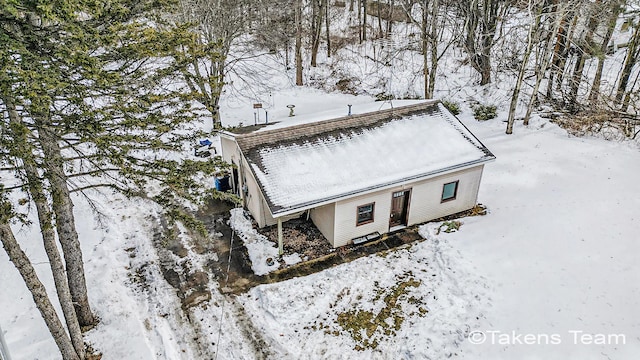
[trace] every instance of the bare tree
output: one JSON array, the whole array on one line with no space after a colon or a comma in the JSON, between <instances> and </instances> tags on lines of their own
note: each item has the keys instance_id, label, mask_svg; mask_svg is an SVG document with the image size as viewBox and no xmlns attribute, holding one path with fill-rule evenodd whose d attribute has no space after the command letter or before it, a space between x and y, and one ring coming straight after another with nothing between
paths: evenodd
<instances>
[{"instance_id":1,"label":"bare tree","mask_svg":"<svg viewBox=\"0 0 640 360\"><path fill-rule=\"evenodd\" d=\"M579 107L578 92L582 79L582 75L585 63L586 56L592 56L595 52L596 47L593 43L593 35L599 23L599 17L602 12L602 0L597 0L593 3L591 3L585 8L587 12L587 25L583 32L581 32L580 37L574 40L575 57L573 73L571 77L569 93L567 99L569 109L573 112L577 112Z\"/></svg>"},{"instance_id":2,"label":"bare tree","mask_svg":"<svg viewBox=\"0 0 640 360\"><path fill-rule=\"evenodd\" d=\"M296 86L303 86L302 56L302 0L295 0L295 23L296 28L295 49L296 76Z\"/></svg>"},{"instance_id":3,"label":"bare tree","mask_svg":"<svg viewBox=\"0 0 640 360\"><path fill-rule=\"evenodd\" d=\"M502 13L508 9L511 1L505 0L466 0L458 2L459 13L463 14L465 21L464 29L465 35L464 46L469 58L470 65L481 75L480 85L484 85L491 82L491 51L494 44L497 26L503 17Z\"/></svg>"},{"instance_id":4,"label":"bare tree","mask_svg":"<svg viewBox=\"0 0 640 360\"><path fill-rule=\"evenodd\" d=\"M250 6L250 2L246 0L180 0L180 22L191 22L197 24L195 31L199 37L198 41L182 47L182 61L190 63L190 67L183 72L184 79L193 97L204 106L211 115L214 128L221 127L219 108L219 102L226 80L226 76L232 65L229 57L232 46L239 37L245 33L249 14L247 10Z\"/></svg>"},{"instance_id":5,"label":"bare tree","mask_svg":"<svg viewBox=\"0 0 640 360\"><path fill-rule=\"evenodd\" d=\"M563 79L565 67L570 46L570 40L577 22L576 9L580 8L576 6L572 6L562 15L564 15L561 20L559 30L556 38L553 56L547 88L547 99L553 99L553 91L554 87L560 90Z\"/></svg>"},{"instance_id":6,"label":"bare tree","mask_svg":"<svg viewBox=\"0 0 640 360\"><path fill-rule=\"evenodd\" d=\"M563 18L569 4L565 3L561 4L553 3L547 5L548 10L543 11L548 14L544 32L548 35L540 37L544 39L536 49L535 80L530 98L527 107L523 122L527 126L534 107L538 102L538 94L540 87L550 63L555 43L554 41L557 37L558 32L560 28L560 21Z\"/></svg>"},{"instance_id":7,"label":"bare tree","mask_svg":"<svg viewBox=\"0 0 640 360\"><path fill-rule=\"evenodd\" d=\"M455 25L451 26L446 23L451 20L447 13L449 9L448 2L441 3L441 0L423 0L418 2L409 0L402 3L401 6L410 22L420 28L420 49L423 61L422 68L424 87L424 95L425 99L433 98L439 61L453 43L457 42L460 34L454 31ZM416 4L420 7L420 17L416 19L413 15L413 9ZM449 37L445 39L443 35L448 29L452 30Z\"/></svg>"},{"instance_id":8,"label":"bare tree","mask_svg":"<svg viewBox=\"0 0 640 360\"><path fill-rule=\"evenodd\" d=\"M325 2L325 25L326 37L327 53L327 57L331 57L331 47L330 26L330 5L328 1L329 0L324 0Z\"/></svg>"},{"instance_id":9,"label":"bare tree","mask_svg":"<svg viewBox=\"0 0 640 360\"><path fill-rule=\"evenodd\" d=\"M596 101L600 95L600 91L601 81L604 65L609 43L611 40L616 25L616 21L618 18L626 1L627 0L615 0L610 2L609 6L605 14L607 14L606 19L606 31L601 41L599 51L597 52L598 62L589 96L589 101L592 102Z\"/></svg>"},{"instance_id":10,"label":"bare tree","mask_svg":"<svg viewBox=\"0 0 640 360\"><path fill-rule=\"evenodd\" d=\"M361 43L367 40L367 22L368 0L358 0L360 4L359 6L358 15L359 19L361 19L360 34L360 41Z\"/></svg>"},{"instance_id":11,"label":"bare tree","mask_svg":"<svg viewBox=\"0 0 640 360\"><path fill-rule=\"evenodd\" d=\"M295 42L296 32L294 0L269 0L259 3L258 13L252 21L251 26L251 34L253 38L253 43L259 48L266 48L271 53L275 53L280 50L285 51L285 65L288 70L289 64L289 54L291 45Z\"/></svg>"},{"instance_id":12,"label":"bare tree","mask_svg":"<svg viewBox=\"0 0 640 360\"><path fill-rule=\"evenodd\" d=\"M321 34L322 26L325 20L324 18L326 14L327 0L311 0L311 61L310 65L313 67L317 67L317 56L319 48L321 38Z\"/></svg>"},{"instance_id":13,"label":"bare tree","mask_svg":"<svg viewBox=\"0 0 640 360\"><path fill-rule=\"evenodd\" d=\"M629 80L633 69L638 60L640 53L640 24L636 24L633 34L628 44L625 59L624 65L620 73L615 99L615 105L618 106L622 105L620 110L626 111L628 104L628 99L625 95L633 89L628 89ZM626 100L623 102L623 97Z\"/></svg>"},{"instance_id":14,"label":"bare tree","mask_svg":"<svg viewBox=\"0 0 640 360\"><path fill-rule=\"evenodd\" d=\"M544 5L543 1L535 1L531 0L528 4L528 9L530 17L529 28L527 38L527 45L518 74L511 98L510 106L508 116L506 134L512 134L515 117L515 113L522 84L525 72L528 67L528 64L533 44L538 41L539 34L539 30L541 22L542 13L544 9Z\"/></svg>"}]
</instances>

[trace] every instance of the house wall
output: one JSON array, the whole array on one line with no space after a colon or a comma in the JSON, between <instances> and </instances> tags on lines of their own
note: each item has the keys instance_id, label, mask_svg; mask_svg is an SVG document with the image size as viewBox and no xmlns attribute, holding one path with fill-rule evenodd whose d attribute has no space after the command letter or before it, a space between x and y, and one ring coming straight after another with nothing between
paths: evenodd
<instances>
[{"instance_id":1,"label":"house wall","mask_svg":"<svg viewBox=\"0 0 640 360\"><path fill-rule=\"evenodd\" d=\"M230 163L235 159L235 163L238 164L239 154L238 146L235 140L224 136L220 136L221 150L221 156L225 162Z\"/></svg>"},{"instance_id":2,"label":"house wall","mask_svg":"<svg viewBox=\"0 0 640 360\"><path fill-rule=\"evenodd\" d=\"M337 247L349 244L353 238L363 236L377 231L383 234L389 232L389 228L392 194L397 191L411 189L410 199L407 220L407 225L413 225L469 209L476 204L479 186L484 165L480 165L475 167L444 175L414 183L404 185L340 201L335 204L335 224L332 245ZM357 207L374 202L374 221L370 223L356 226ZM459 180L456 199L441 203L443 184ZM320 222L327 221L323 217Z\"/></svg>"},{"instance_id":3,"label":"house wall","mask_svg":"<svg viewBox=\"0 0 640 360\"><path fill-rule=\"evenodd\" d=\"M238 167L238 185L241 190L240 194L245 208L250 212L260 228L277 223L271 216L266 203L260 192L257 182L249 168L248 161L242 156L236 141L233 139L222 136L220 137L223 161L234 164ZM246 191L242 191L246 187Z\"/></svg>"},{"instance_id":4,"label":"house wall","mask_svg":"<svg viewBox=\"0 0 640 360\"><path fill-rule=\"evenodd\" d=\"M335 248L351 243L352 239L375 232L383 234L389 232L389 220L393 192L411 189L407 219L407 225L414 225L471 208L477 203L477 196L484 164L478 166L429 179L367 194L311 209L310 217L322 233ZM245 158L241 156L240 150L234 140L221 137L223 160L238 164L239 186L246 185L247 192L241 191L245 208L250 212L260 227L275 225L278 221L272 217L264 198ZM357 207L374 202L374 221L356 227ZM459 180L456 199L441 203L443 184ZM282 218L283 222L301 215L301 212Z\"/></svg>"},{"instance_id":5,"label":"house wall","mask_svg":"<svg viewBox=\"0 0 640 360\"><path fill-rule=\"evenodd\" d=\"M335 210L335 228L333 246L338 247L348 244L354 238L375 232L386 233L389 229L389 221L391 202L391 197L393 190L385 190L337 202ZM374 221L363 225L356 226L357 218L357 207L374 202Z\"/></svg>"},{"instance_id":6,"label":"house wall","mask_svg":"<svg viewBox=\"0 0 640 360\"><path fill-rule=\"evenodd\" d=\"M336 213L335 209L336 207L334 202L330 204L326 205L315 208L311 210L311 218L313 222L320 231L329 241L333 246L334 242L335 217Z\"/></svg>"},{"instance_id":7,"label":"house wall","mask_svg":"<svg viewBox=\"0 0 640 360\"><path fill-rule=\"evenodd\" d=\"M243 156L241 163L241 168L239 172L241 180L241 189L243 189L246 184L247 191L242 191L242 196L244 205L246 208L252 215L260 227L271 225L276 222L272 219L268 224L267 217L269 213L268 207L261 193L257 182L249 168L249 166L245 158Z\"/></svg>"},{"instance_id":8,"label":"house wall","mask_svg":"<svg viewBox=\"0 0 640 360\"><path fill-rule=\"evenodd\" d=\"M476 167L454 173L441 176L413 185L408 220L408 225L413 225L469 209L477 204L477 197L484 164ZM451 201L441 202L443 184L459 180L456 199Z\"/></svg>"}]
</instances>

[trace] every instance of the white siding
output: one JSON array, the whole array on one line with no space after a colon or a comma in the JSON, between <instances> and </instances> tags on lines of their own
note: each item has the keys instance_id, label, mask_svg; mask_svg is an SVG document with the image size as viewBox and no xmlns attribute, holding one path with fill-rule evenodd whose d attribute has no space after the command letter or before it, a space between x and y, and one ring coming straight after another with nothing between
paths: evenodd
<instances>
[{"instance_id":1,"label":"white siding","mask_svg":"<svg viewBox=\"0 0 640 360\"><path fill-rule=\"evenodd\" d=\"M333 247L337 247L349 244L353 238L376 232L385 233L389 232L389 223L392 195L396 191L411 189L410 201L407 218L407 225L422 223L433 219L469 209L476 204L483 165L425 180L418 182L376 192L337 202L335 208L335 221ZM356 226L357 206L375 202L374 215L374 221L360 226ZM451 201L441 202L443 184L459 180L456 199Z\"/></svg>"},{"instance_id":2,"label":"white siding","mask_svg":"<svg viewBox=\"0 0 640 360\"><path fill-rule=\"evenodd\" d=\"M221 151L224 162L235 164L238 168L238 185L241 190L240 193L245 208L249 211L260 227L266 226L266 219L265 210L268 211L260 192L258 185L253 175L250 171L246 160L242 155L238 146L235 140L224 136L220 136L221 146ZM245 185L247 189L246 193L242 190Z\"/></svg>"},{"instance_id":3,"label":"white siding","mask_svg":"<svg viewBox=\"0 0 640 360\"><path fill-rule=\"evenodd\" d=\"M239 154L239 150L236 141L233 139L228 138L224 136L220 136L221 148L221 153L222 157L225 162L230 163L234 160L236 164L238 164Z\"/></svg>"},{"instance_id":4,"label":"white siding","mask_svg":"<svg viewBox=\"0 0 640 360\"><path fill-rule=\"evenodd\" d=\"M386 191L377 192L349 199L336 203L335 219L335 232L333 246L338 247L348 244L354 238L372 233L377 231L382 234L388 232L392 190L384 190ZM356 226L357 218L357 207L368 204L374 202L374 222Z\"/></svg>"},{"instance_id":5,"label":"white siding","mask_svg":"<svg viewBox=\"0 0 640 360\"><path fill-rule=\"evenodd\" d=\"M248 192L240 191L244 206L251 214L260 227L262 227L276 224L277 222L271 215L270 211L266 202L260 191L256 180L251 172L247 161L241 154L236 141L227 137L221 136L221 140L222 156L224 161L235 164L238 168L238 185L241 190L245 184ZM299 216L299 213L282 219L284 221Z\"/></svg>"},{"instance_id":6,"label":"white siding","mask_svg":"<svg viewBox=\"0 0 640 360\"><path fill-rule=\"evenodd\" d=\"M326 205L315 208L311 210L311 218L313 222L332 245L335 247L334 241L335 217L336 212L335 211L336 207L334 202L330 204Z\"/></svg>"},{"instance_id":7,"label":"white siding","mask_svg":"<svg viewBox=\"0 0 640 360\"><path fill-rule=\"evenodd\" d=\"M261 194L258 184L250 170L244 157L243 157L240 165L239 174L241 186L246 185L247 189L246 193L243 192L243 197L244 205L254 218L258 224L259 227L263 227L272 224L267 224L267 214L269 211Z\"/></svg>"},{"instance_id":8,"label":"white siding","mask_svg":"<svg viewBox=\"0 0 640 360\"><path fill-rule=\"evenodd\" d=\"M416 224L441 217L472 208L477 202L477 196L484 164L476 167L430 179L413 185L408 221L408 225ZM456 199L441 203L441 198L444 184L455 181L459 181Z\"/></svg>"}]
</instances>

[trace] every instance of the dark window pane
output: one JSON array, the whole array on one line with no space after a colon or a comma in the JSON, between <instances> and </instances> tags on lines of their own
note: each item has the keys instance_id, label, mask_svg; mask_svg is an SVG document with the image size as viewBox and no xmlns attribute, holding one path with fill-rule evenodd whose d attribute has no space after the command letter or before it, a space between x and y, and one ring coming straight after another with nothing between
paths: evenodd
<instances>
[{"instance_id":1,"label":"dark window pane","mask_svg":"<svg viewBox=\"0 0 640 360\"><path fill-rule=\"evenodd\" d=\"M357 209L357 225L364 223L373 221L374 208L374 204L372 203L373 204L362 205L364 206L359 206Z\"/></svg>"},{"instance_id":2,"label":"dark window pane","mask_svg":"<svg viewBox=\"0 0 640 360\"><path fill-rule=\"evenodd\" d=\"M457 188L458 182L456 181L457 182L453 182L445 184L444 184L443 188L442 199L443 201L453 199L456 197Z\"/></svg>"}]
</instances>

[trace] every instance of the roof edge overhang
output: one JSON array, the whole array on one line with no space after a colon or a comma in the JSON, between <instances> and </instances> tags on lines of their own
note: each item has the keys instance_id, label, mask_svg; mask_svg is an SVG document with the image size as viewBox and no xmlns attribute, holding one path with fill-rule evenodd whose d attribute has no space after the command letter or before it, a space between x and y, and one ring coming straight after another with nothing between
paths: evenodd
<instances>
[{"instance_id":1,"label":"roof edge overhang","mask_svg":"<svg viewBox=\"0 0 640 360\"><path fill-rule=\"evenodd\" d=\"M274 212L269 205L268 209L274 219L287 216L317 207L363 195L396 187L419 181L425 180L439 176L449 174L458 171L464 170L495 161L495 156L490 153L480 159L475 160L422 174L402 179L395 181L373 186L367 188L314 201L301 204L295 206L282 208Z\"/></svg>"},{"instance_id":2,"label":"roof edge overhang","mask_svg":"<svg viewBox=\"0 0 640 360\"><path fill-rule=\"evenodd\" d=\"M220 130L216 132L222 137L229 139L234 140L236 139L237 135L226 130Z\"/></svg>"}]
</instances>

